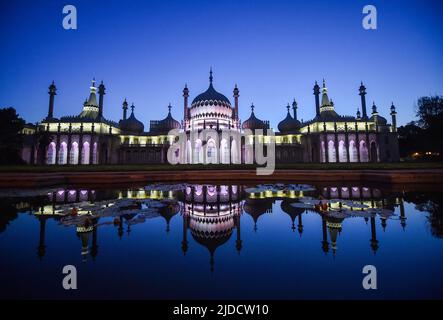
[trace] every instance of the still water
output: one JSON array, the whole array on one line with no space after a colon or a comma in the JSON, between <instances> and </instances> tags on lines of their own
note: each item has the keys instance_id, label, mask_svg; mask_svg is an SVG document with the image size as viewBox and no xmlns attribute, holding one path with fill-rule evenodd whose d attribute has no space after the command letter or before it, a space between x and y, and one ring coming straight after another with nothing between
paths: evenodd
<instances>
[{"instance_id":1,"label":"still water","mask_svg":"<svg viewBox=\"0 0 443 320\"><path fill-rule=\"evenodd\" d=\"M240 184L230 185L190 184L148 184L144 186L127 186L118 188L80 187L64 187L36 190L0 190L0 298L104 298L191 299L376 299L443 298L443 231L442 192L437 188L413 191L377 186L339 185L274 184L253 186ZM362 269L366 264L377 267L377 290L364 290ZM77 290L63 290L64 265L74 265L77 269Z\"/></svg>"}]
</instances>

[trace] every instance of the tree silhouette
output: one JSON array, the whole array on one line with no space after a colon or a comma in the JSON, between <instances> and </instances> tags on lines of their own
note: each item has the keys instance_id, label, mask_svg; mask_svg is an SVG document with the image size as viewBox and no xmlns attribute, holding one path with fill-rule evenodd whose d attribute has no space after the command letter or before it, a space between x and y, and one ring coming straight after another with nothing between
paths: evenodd
<instances>
[{"instance_id":1,"label":"tree silhouette","mask_svg":"<svg viewBox=\"0 0 443 320\"><path fill-rule=\"evenodd\" d=\"M9 108L0 109L0 164L6 165L16 164L20 164L24 162L21 158L20 153L22 146L23 140L21 132L25 124L25 121L19 117L14 108L9 107Z\"/></svg>"}]
</instances>

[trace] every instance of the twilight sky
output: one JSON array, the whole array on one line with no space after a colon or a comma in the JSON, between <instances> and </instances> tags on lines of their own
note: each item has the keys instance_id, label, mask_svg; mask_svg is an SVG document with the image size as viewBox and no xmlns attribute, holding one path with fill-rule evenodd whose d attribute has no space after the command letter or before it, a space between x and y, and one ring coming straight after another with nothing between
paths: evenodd
<instances>
[{"instance_id":1,"label":"twilight sky","mask_svg":"<svg viewBox=\"0 0 443 320\"><path fill-rule=\"evenodd\" d=\"M251 101L256 105L255 113L259 118L269 120L274 128L285 115L287 102L295 98L299 104L299 119L309 120L315 113L313 84L325 78L337 112L344 115L354 115L360 103L358 88L361 80L366 84L368 105L375 101L380 114L390 120L388 106L392 100L397 107L400 126L414 119L414 103L420 95L443 94L443 36L442 1L375 0L307 1L259 0L119 1L115 0L75 1L27 1L19 0L0 3L0 107L13 106L29 122L37 122L46 116L48 104L47 88L53 79L59 91L55 101L55 117L81 113L83 100L88 96L91 79L103 80L107 89L104 111L105 117L118 121L121 117L121 102L125 97L136 105L136 116L148 127L149 120L165 118L168 102L172 103L174 117L181 121L183 105L182 91L184 84L188 83L191 99L207 89L209 67L213 67L215 88L233 102L232 91L236 82L240 90L240 116L243 121L249 116ZM62 26L62 7L67 4L76 5L78 15L78 30L64 30ZM378 30L362 29L362 8L367 4L376 5L378 12Z\"/></svg>"}]
</instances>

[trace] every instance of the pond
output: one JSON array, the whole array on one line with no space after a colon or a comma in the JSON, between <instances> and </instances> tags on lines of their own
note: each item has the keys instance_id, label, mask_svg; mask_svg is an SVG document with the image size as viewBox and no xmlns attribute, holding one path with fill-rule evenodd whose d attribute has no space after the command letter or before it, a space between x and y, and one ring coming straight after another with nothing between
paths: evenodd
<instances>
[{"instance_id":1,"label":"pond","mask_svg":"<svg viewBox=\"0 0 443 320\"><path fill-rule=\"evenodd\" d=\"M157 299L415 299L443 297L443 232L442 191L437 188L416 187L412 190L400 187L344 184L339 185L277 184L248 185L239 183L222 185L202 184L151 184L114 187L84 186L66 186L35 190L0 190L0 298L79 298L121 299L130 298ZM365 275L361 271L366 264L376 267L377 290L365 290L361 284ZM77 290L65 290L62 285L65 275L62 271L67 264L77 269Z\"/></svg>"}]
</instances>

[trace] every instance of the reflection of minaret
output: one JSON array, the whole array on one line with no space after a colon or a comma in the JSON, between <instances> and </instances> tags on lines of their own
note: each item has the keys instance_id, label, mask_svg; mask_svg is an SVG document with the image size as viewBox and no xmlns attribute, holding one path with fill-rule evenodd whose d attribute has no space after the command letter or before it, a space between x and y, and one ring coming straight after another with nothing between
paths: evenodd
<instances>
[{"instance_id":1,"label":"reflection of minaret","mask_svg":"<svg viewBox=\"0 0 443 320\"><path fill-rule=\"evenodd\" d=\"M45 233L46 217L40 216L39 217L40 226L39 239L39 244L37 252L39 258L42 259L46 252L45 239Z\"/></svg>"},{"instance_id":2,"label":"reflection of minaret","mask_svg":"<svg viewBox=\"0 0 443 320\"><path fill-rule=\"evenodd\" d=\"M387 218L385 217L380 217L381 224L383 231L384 232L385 232L387 225Z\"/></svg>"},{"instance_id":3,"label":"reflection of minaret","mask_svg":"<svg viewBox=\"0 0 443 320\"><path fill-rule=\"evenodd\" d=\"M370 244L371 242L371 247L374 253L375 254L379 247L378 245L378 241L376 238L376 228L375 217L371 217L370 219L371 223L371 237Z\"/></svg>"},{"instance_id":4,"label":"reflection of minaret","mask_svg":"<svg viewBox=\"0 0 443 320\"><path fill-rule=\"evenodd\" d=\"M301 213L298 217L298 224L297 228L300 236L300 238L303 232L302 216L302 215Z\"/></svg>"},{"instance_id":5,"label":"reflection of minaret","mask_svg":"<svg viewBox=\"0 0 443 320\"><path fill-rule=\"evenodd\" d=\"M322 214L322 234L323 238L322 243L322 249L325 254L329 252L329 244L327 240L327 233L326 220L324 216Z\"/></svg>"},{"instance_id":6,"label":"reflection of minaret","mask_svg":"<svg viewBox=\"0 0 443 320\"><path fill-rule=\"evenodd\" d=\"M91 232L80 232L79 235L80 238L82 243L82 247L81 254L83 263L84 261L85 263L87 259L87 255L89 254L89 246L88 241L89 243L89 237Z\"/></svg>"},{"instance_id":7,"label":"reflection of minaret","mask_svg":"<svg viewBox=\"0 0 443 320\"><path fill-rule=\"evenodd\" d=\"M94 221L93 234L92 244L91 251L91 256L94 260L98 253L97 236L98 229L97 224L96 226L97 221Z\"/></svg>"},{"instance_id":8,"label":"reflection of minaret","mask_svg":"<svg viewBox=\"0 0 443 320\"><path fill-rule=\"evenodd\" d=\"M326 225L327 225L331 242L331 246L333 255L335 257L337 249L337 238L342 229L342 221L345 219L341 218L327 217Z\"/></svg>"},{"instance_id":9,"label":"reflection of minaret","mask_svg":"<svg viewBox=\"0 0 443 320\"><path fill-rule=\"evenodd\" d=\"M400 218L402 229L405 230L406 224L406 219L404 206L404 202L403 198L400 198Z\"/></svg>"},{"instance_id":10,"label":"reflection of minaret","mask_svg":"<svg viewBox=\"0 0 443 320\"><path fill-rule=\"evenodd\" d=\"M184 212L183 215L183 233L182 248L181 246L184 255L185 255L188 249L187 231L188 227L188 218Z\"/></svg>"},{"instance_id":11,"label":"reflection of minaret","mask_svg":"<svg viewBox=\"0 0 443 320\"><path fill-rule=\"evenodd\" d=\"M236 243L236 248L239 255L242 248L242 244L240 228L240 214L239 212L235 219L236 223L237 234Z\"/></svg>"}]
</instances>

